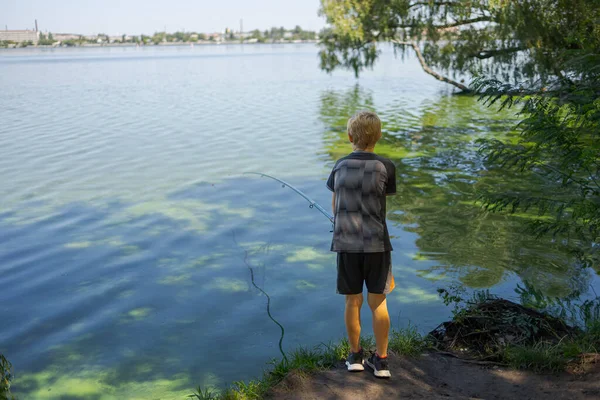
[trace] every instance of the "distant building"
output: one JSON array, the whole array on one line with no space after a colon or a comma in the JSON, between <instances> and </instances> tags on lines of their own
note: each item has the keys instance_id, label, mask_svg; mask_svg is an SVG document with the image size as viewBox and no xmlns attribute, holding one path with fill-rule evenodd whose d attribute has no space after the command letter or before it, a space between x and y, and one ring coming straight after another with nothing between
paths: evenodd
<instances>
[{"instance_id":1,"label":"distant building","mask_svg":"<svg viewBox=\"0 0 600 400\"><path fill-rule=\"evenodd\" d=\"M58 41L77 40L80 38L80 35L76 34L64 33L53 33L53 39Z\"/></svg>"},{"instance_id":2,"label":"distant building","mask_svg":"<svg viewBox=\"0 0 600 400\"><path fill-rule=\"evenodd\" d=\"M11 41L17 43L21 43L30 41L37 45L39 38L39 32L31 30L0 30L0 41Z\"/></svg>"}]
</instances>

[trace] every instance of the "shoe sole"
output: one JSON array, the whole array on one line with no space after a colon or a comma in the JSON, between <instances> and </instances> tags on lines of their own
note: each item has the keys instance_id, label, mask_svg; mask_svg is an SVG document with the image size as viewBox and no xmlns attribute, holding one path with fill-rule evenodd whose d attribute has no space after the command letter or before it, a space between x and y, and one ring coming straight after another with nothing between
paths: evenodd
<instances>
[{"instance_id":1,"label":"shoe sole","mask_svg":"<svg viewBox=\"0 0 600 400\"><path fill-rule=\"evenodd\" d=\"M347 361L346 360L346 364L348 371L353 372L357 372L364 371L364 367L363 364L357 363L351 364Z\"/></svg>"},{"instance_id":2,"label":"shoe sole","mask_svg":"<svg viewBox=\"0 0 600 400\"><path fill-rule=\"evenodd\" d=\"M385 370L379 371L376 369L374 365L367 360L366 362L369 367L373 370L374 376L378 378L387 379L391 377L391 374L389 370Z\"/></svg>"}]
</instances>

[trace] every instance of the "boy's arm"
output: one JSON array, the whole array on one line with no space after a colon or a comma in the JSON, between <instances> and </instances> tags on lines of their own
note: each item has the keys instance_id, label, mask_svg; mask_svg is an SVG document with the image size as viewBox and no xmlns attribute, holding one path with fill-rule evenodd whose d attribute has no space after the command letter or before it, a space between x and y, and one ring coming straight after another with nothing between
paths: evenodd
<instances>
[{"instance_id":1,"label":"boy's arm","mask_svg":"<svg viewBox=\"0 0 600 400\"><path fill-rule=\"evenodd\" d=\"M334 218L335 218L335 193L333 193L332 196L332 210Z\"/></svg>"}]
</instances>

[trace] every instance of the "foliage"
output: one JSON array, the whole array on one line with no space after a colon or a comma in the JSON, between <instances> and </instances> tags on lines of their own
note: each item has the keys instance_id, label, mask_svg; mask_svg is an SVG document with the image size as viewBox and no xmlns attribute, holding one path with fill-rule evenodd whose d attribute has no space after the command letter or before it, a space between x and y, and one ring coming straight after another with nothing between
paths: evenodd
<instances>
[{"instance_id":1,"label":"foliage","mask_svg":"<svg viewBox=\"0 0 600 400\"><path fill-rule=\"evenodd\" d=\"M373 65L378 57L377 42L395 42L395 47L403 52L407 42L421 43L424 59L428 65L456 74L465 72L496 76L505 80L516 80L547 75L555 76L562 52L582 45L581 39L597 29L597 5L585 0L535 0L513 1L489 0L428 1L412 0L321 0L321 12L326 18L331 27L322 38L321 67L329 72L339 67L351 68L357 75L360 71Z\"/></svg>"},{"instance_id":2,"label":"foliage","mask_svg":"<svg viewBox=\"0 0 600 400\"><path fill-rule=\"evenodd\" d=\"M585 354L597 354L600 349L600 296L594 299L564 302L550 298L532 290L530 286L526 284L516 289L526 306L500 299L486 291L477 291L467 300L453 290L439 289L439 294L443 297L445 304L457 304L452 321L443 323L429 334L436 340L436 346L473 357L489 359L504 363L514 368L541 371L562 371L569 365L575 363L583 363ZM572 327L568 325L569 318L565 318L565 305L572 315L579 315L579 327Z\"/></svg>"},{"instance_id":3,"label":"foliage","mask_svg":"<svg viewBox=\"0 0 600 400\"><path fill-rule=\"evenodd\" d=\"M584 362L584 356L590 354L597 354L600 349L600 336L586 332L573 339L566 338L555 344L541 341L531 346L513 345L507 346L503 351L502 360L513 368L532 370L536 372L558 372L563 371L571 364Z\"/></svg>"},{"instance_id":4,"label":"foliage","mask_svg":"<svg viewBox=\"0 0 600 400\"><path fill-rule=\"evenodd\" d=\"M600 146L598 136L600 132L600 30L600 2L585 0L537 0L513 1L485 0L468 1L368 0L322 0L321 11L331 26L321 40L321 67L329 72L339 67L352 68L356 74L375 63L379 54L378 42L389 41L402 53L408 45L417 44L426 63L447 72L479 76L471 87L481 93L487 105L498 104L503 108L517 106L522 120L517 127L519 138L513 141L489 138L481 142L481 150L486 159L485 171L500 170L519 179L481 187L480 199L486 211L535 212L540 218L532 219L530 227L537 236L552 234L558 242L572 249L586 266L598 266L600 259L597 252L600 233ZM541 183L533 186L521 184L527 176L537 177Z\"/></svg>"},{"instance_id":5,"label":"foliage","mask_svg":"<svg viewBox=\"0 0 600 400\"><path fill-rule=\"evenodd\" d=\"M57 42L56 41L47 39L41 39L38 41L38 45L52 45Z\"/></svg>"},{"instance_id":6,"label":"foliage","mask_svg":"<svg viewBox=\"0 0 600 400\"><path fill-rule=\"evenodd\" d=\"M544 87L541 81L529 88L535 93L524 95L519 87L503 84L495 80L481 80L475 85L482 90L485 101L489 104L500 103L502 107L519 106L523 119L520 124L520 136L518 141L512 142L493 140L483 140L481 149L491 167L539 176L544 179L544 187L525 187L514 190L496 187L482 192L481 197L487 210L512 212L531 209L548 219L540 219L531 224L532 231L538 235L550 233L577 252L584 265L597 266L600 259L597 242L600 234L600 102L600 31L593 48L564 53L561 58L567 60L559 67L565 76Z\"/></svg>"},{"instance_id":7,"label":"foliage","mask_svg":"<svg viewBox=\"0 0 600 400\"><path fill-rule=\"evenodd\" d=\"M216 400L220 397L218 397L218 392L209 388L204 389L200 387L196 388L196 392L189 395L187 397L192 399L203 400Z\"/></svg>"},{"instance_id":8,"label":"foliage","mask_svg":"<svg viewBox=\"0 0 600 400\"><path fill-rule=\"evenodd\" d=\"M476 96L441 96L416 107L410 99L400 96L391 103L377 109L384 126L383 136L376 148L376 152L391 159L403 184L398 187L398 194L387 199L388 223L413 233L417 236L418 257L424 261L419 263L418 275L430 280L444 279L450 276L457 278L462 286L475 289L490 287L501 282L513 274L533 282L543 293L563 297L575 291L581 293L588 288L591 277L589 270L574 265L575 259L560 242L552 241L552 237L537 238L526 231L530 221L549 218L539 216L533 210L511 214L486 212L476 200L478 191L484 188L511 190L522 187L545 189L543 178L497 169L489 169L478 154L477 138L494 137L505 141L514 140L518 133L512 130L517 119L512 110L503 110L493 114ZM326 91L321 95L320 118L324 125L325 150L332 161L347 154L350 150L345 130L348 116L362 109L375 109L376 94L364 87L357 86L341 91L334 90ZM548 190L545 196L552 196L552 191Z\"/></svg>"},{"instance_id":9,"label":"foliage","mask_svg":"<svg viewBox=\"0 0 600 400\"><path fill-rule=\"evenodd\" d=\"M39 39L38 41L38 45L52 45L56 42L53 38L53 36L50 32L48 35L43 34L45 33L40 33Z\"/></svg>"},{"instance_id":10,"label":"foliage","mask_svg":"<svg viewBox=\"0 0 600 400\"><path fill-rule=\"evenodd\" d=\"M10 391L11 382L13 378L12 371L12 366L10 362L3 356L5 355L0 354L0 400L4 400L15 399L11 396Z\"/></svg>"},{"instance_id":11,"label":"foliage","mask_svg":"<svg viewBox=\"0 0 600 400\"><path fill-rule=\"evenodd\" d=\"M390 332L389 343L389 349L399 355L412 356L412 357L420 355L429 347L428 340L418 333L416 327L409 324L406 328L394 329Z\"/></svg>"},{"instance_id":12,"label":"foliage","mask_svg":"<svg viewBox=\"0 0 600 400\"><path fill-rule=\"evenodd\" d=\"M142 36L142 41L145 43L153 42L154 44L158 44L162 42L179 43L183 43L196 42L199 40L206 40L206 35L193 32L182 32L178 31L173 33L161 32L156 32L151 38Z\"/></svg>"},{"instance_id":13,"label":"foliage","mask_svg":"<svg viewBox=\"0 0 600 400\"><path fill-rule=\"evenodd\" d=\"M80 44L80 42L72 39L68 40L66 40L61 42L62 44L63 45L67 47L72 47L76 46Z\"/></svg>"},{"instance_id":14,"label":"foliage","mask_svg":"<svg viewBox=\"0 0 600 400\"><path fill-rule=\"evenodd\" d=\"M571 325L580 327L584 331L597 336L600 338L600 296L581 301L580 297L580 293L576 292L570 296L563 298L555 298L546 296L526 281L522 284L518 284L515 291L520 297L520 301L524 306L548 313L564 320Z\"/></svg>"},{"instance_id":15,"label":"foliage","mask_svg":"<svg viewBox=\"0 0 600 400\"><path fill-rule=\"evenodd\" d=\"M510 346L505 349L502 357L504 361L512 367L518 369L525 369L537 372L549 371L556 372L564 371L567 365L567 361L561 351L560 345L554 344L550 344L539 342L532 346Z\"/></svg>"}]
</instances>

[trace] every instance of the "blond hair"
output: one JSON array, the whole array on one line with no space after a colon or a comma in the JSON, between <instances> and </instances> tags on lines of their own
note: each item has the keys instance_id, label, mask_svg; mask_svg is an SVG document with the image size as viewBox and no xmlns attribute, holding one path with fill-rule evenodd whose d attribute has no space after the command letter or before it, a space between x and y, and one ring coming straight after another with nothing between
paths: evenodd
<instances>
[{"instance_id":1,"label":"blond hair","mask_svg":"<svg viewBox=\"0 0 600 400\"><path fill-rule=\"evenodd\" d=\"M381 122L378 116L374 112L366 111L362 111L357 113L348 120L347 127L348 133L351 137L355 148L358 149L363 150L374 146L381 137Z\"/></svg>"}]
</instances>

